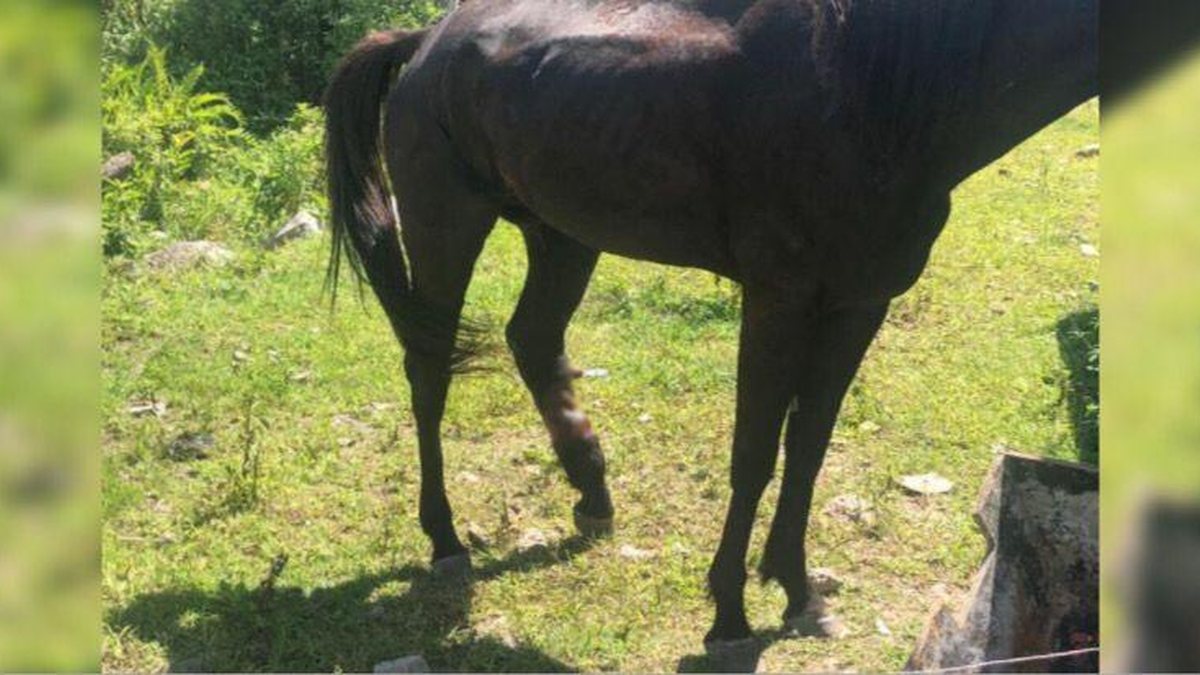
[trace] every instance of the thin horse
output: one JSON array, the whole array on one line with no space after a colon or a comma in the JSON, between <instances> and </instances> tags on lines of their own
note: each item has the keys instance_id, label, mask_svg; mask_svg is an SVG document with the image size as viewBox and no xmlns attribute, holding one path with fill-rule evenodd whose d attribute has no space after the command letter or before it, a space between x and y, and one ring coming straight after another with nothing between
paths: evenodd
<instances>
[{"instance_id":1,"label":"thin horse","mask_svg":"<svg viewBox=\"0 0 1200 675\"><path fill-rule=\"evenodd\" d=\"M575 523L587 534L608 529L614 512L599 441L572 392L573 371L564 353L564 332L585 291L600 252L714 271L742 284L743 303L729 507L719 547L707 578L717 612L705 646L718 653L753 637L744 612L745 561L754 514L776 465L780 433L786 421L783 481L760 572L782 584L789 599L783 620L819 632L825 623L806 583L805 536L813 489L843 397L893 298L915 283L949 214L951 191L958 183L1096 93L1097 0L473 0L427 30L380 32L362 41L340 64L327 93L327 160L334 243L330 272L335 282L342 255L369 281L404 348L421 462L420 522L433 544L435 570L470 566L445 494L439 429L451 374L469 368L478 344L459 318L473 265L498 216L519 224L526 239L530 267L506 338L571 484L580 491Z\"/></svg>"}]
</instances>

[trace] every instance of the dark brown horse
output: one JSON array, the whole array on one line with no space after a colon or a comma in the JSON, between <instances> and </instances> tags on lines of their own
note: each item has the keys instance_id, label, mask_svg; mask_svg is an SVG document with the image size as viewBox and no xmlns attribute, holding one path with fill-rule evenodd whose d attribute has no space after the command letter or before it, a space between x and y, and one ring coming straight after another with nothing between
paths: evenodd
<instances>
[{"instance_id":1,"label":"dark brown horse","mask_svg":"<svg viewBox=\"0 0 1200 675\"><path fill-rule=\"evenodd\" d=\"M737 650L752 636L742 605L748 542L759 498L774 472L781 429L786 421L784 481L760 569L764 578L778 579L788 594L785 622L818 632L826 625L807 587L804 541L813 487L844 394L892 299L914 284L949 213L951 190L961 181L1096 92L1097 0L471 0L427 30L369 36L342 62L327 93L329 182L334 234L333 279L343 252L371 284L405 350L422 467L420 522L432 541L436 570L470 567L445 494L439 429L451 374L467 367L477 345L459 317L475 260L499 215L522 227L529 252L528 278L506 336L571 484L581 492L575 522L586 534L606 530L614 514L599 441L572 396L573 371L564 354L564 331L588 284L600 251L713 271L743 285L743 308L729 508L720 545L708 576L717 616L705 642L711 651Z\"/></svg>"}]
</instances>

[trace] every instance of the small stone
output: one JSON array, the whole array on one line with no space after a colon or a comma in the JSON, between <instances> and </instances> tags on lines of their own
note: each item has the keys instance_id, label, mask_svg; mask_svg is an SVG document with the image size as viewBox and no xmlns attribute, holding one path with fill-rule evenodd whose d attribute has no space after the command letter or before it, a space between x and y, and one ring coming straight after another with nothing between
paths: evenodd
<instances>
[{"instance_id":1,"label":"small stone","mask_svg":"<svg viewBox=\"0 0 1200 675\"><path fill-rule=\"evenodd\" d=\"M175 438L167 447L166 454L168 459L179 462L206 459L209 455L209 450L216 444L213 435L205 432L186 432Z\"/></svg>"},{"instance_id":2,"label":"small stone","mask_svg":"<svg viewBox=\"0 0 1200 675\"><path fill-rule=\"evenodd\" d=\"M640 423L649 423L654 418L648 413L644 413L637 418Z\"/></svg>"},{"instance_id":3,"label":"small stone","mask_svg":"<svg viewBox=\"0 0 1200 675\"><path fill-rule=\"evenodd\" d=\"M300 211L291 218L284 226L268 239L265 245L269 249L275 249L291 241L309 237L322 231L323 227L320 221L313 215L305 211Z\"/></svg>"},{"instance_id":4,"label":"small stone","mask_svg":"<svg viewBox=\"0 0 1200 675\"><path fill-rule=\"evenodd\" d=\"M243 350L239 349L233 352L232 357L234 361L240 363L248 361L250 357L249 353Z\"/></svg>"},{"instance_id":5,"label":"small stone","mask_svg":"<svg viewBox=\"0 0 1200 675\"><path fill-rule=\"evenodd\" d=\"M517 549L521 552L528 552L537 549L545 549L548 545L548 541L545 534L541 531L537 529L531 529L524 532L519 539L517 543Z\"/></svg>"},{"instance_id":6,"label":"small stone","mask_svg":"<svg viewBox=\"0 0 1200 675\"><path fill-rule=\"evenodd\" d=\"M625 544L620 547L618 553L621 557L632 560L646 560L654 557L658 554L652 551L644 550L628 544Z\"/></svg>"},{"instance_id":7,"label":"small stone","mask_svg":"<svg viewBox=\"0 0 1200 675\"><path fill-rule=\"evenodd\" d=\"M947 479L934 473L919 474L900 477L897 482L906 490L915 494L928 495L945 494L953 488L953 483Z\"/></svg>"},{"instance_id":8,"label":"small stone","mask_svg":"<svg viewBox=\"0 0 1200 675\"><path fill-rule=\"evenodd\" d=\"M338 414L333 417L332 424L337 427L347 428L362 434L367 434L373 431L373 427L371 425L361 421L350 415L342 414Z\"/></svg>"},{"instance_id":9,"label":"small stone","mask_svg":"<svg viewBox=\"0 0 1200 675\"><path fill-rule=\"evenodd\" d=\"M132 172L136 162L134 153L126 151L113 156L104 162L101 169L102 178L109 180L121 180L128 177Z\"/></svg>"},{"instance_id":10,"label":"small stone","mask_svg":"<svg viewBox=\"0 0 1200 675\"><path fill-rule=\"evenodd\" d=\"M128 409L129 414L136 418L144 417L150 415L161 418L165 415L167 408L166 403L159 401L151 401L149 402L137 402L130 405Z\"/></svg>"},{"instance_id":11,"label":"small stone","mask_svg":"<svg viewBox=\"0 0 1200 675\"><path fill-rule=\"evenodd\" d=\"M235 257L232 251L214 242L208 241L188 241L175 243L146 256L144 262L147 267L156 271L177 271L206 265L221 266L232 261Z\"/></svg>"},{"instance_id":12,"label":"small stone","mask_svg":"<svg viewBox=\"0 0 1200 675\"><path fill-rule=\"evenodd\" d=\"M863 433L870 434L874 434L881 430L880 424L870 420L862 422L858 427L858 430Z\"/></svg>"},{"instance_id":13,"label":"small stone","mask_svg":"<svg viewBox=\"0 0 1200 675\"><path fill-rule=\"evenodd\" d=\"M869 502L853 494L844 494L832 498L825 505L824 512L828 515L845 520L871 525L875 522L875 515L873 507Z\"/></svg>"},{"instance_id":14,"label":"small stone","mask_svg":"<svg viewBox=\"0 0 1200 675\"><path fill-rule=\"evenodd\" d=\"M1099 256L1099 250L1095 245L1088 243L1080 244L1080 253L1086 257L1094 258Z\"/></svg>"},{"instance_id":15,"label":"small stone","mask_svg":"<svg viewBox=\"0 0 1200 675\"><path fill-rule=\"evenodd\" d=\"M477 637L491 638L509 649L514 649L518 648L518 643L511 630L506 616L497 614L485 617L473 626L473 631Z\"/></svg>"},{"instance_id":16,"label":"small stone","mask_svg":"<svg viewBox=\"0 0 1200 675\"><path fill-rule=\"evenodd\" d=\"M373 673L426 673L430 672L429 666L425 660L421 655L413 655L379 663L374 666Z\"/></svg>"},{"instance_id":17,"label":"small stone","mask_svg":"<svg viewBox=\"0 0 1200 675\"><path fill-rule=\"evenodd\" d=\"M582 374L584 378L609 378L609 370L602 368L592 368L584 370Z\"/></svg>"},{"instance_id":18,"label":"small stone","mask_svg":"<svg viewBox=\"0 0 1200 675\"><path fill-rule=\"evenodd\" d=\"M1100 145L1095 143L1094 144L1090 144L1076 151L1075 156L1078 158L1091 158L1099 156L1100 152Z\"/></svg>"},{"instance_id":19,"label":"small stone","mask_svg":"<svg viewBox=\"0 0 1200 675\"><path fill-rule=\"evenodd\" d=\"M886 624L881 618L875 618L875 626L878 633L882 636L886 637L890 637L892 634L889 627Z\"/></svg>"},{"instance_id":20,"label":"small stone","mask_svg":"<svg viewBox=\"0 0 1200 675\"><path fill-rule=\"evenodd\" d=\"M808 583L813 592L823 596L838 594L843 584L843 582L829 568L815 568L808 571Z\"/></svg>"}]
</instances>

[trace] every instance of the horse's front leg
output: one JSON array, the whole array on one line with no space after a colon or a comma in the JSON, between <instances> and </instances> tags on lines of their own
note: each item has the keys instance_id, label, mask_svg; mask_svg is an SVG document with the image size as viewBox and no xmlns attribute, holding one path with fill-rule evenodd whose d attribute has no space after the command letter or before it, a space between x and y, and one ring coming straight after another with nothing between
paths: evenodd
<instances>
[{"instance_id":1,"label":"horse's front leg","mask_svg":"<svg viewBox=\"0 0 1200 675\"><path fill-rule=\"evenodd\" d=\"M774 471L781 428L789 400L794 392L795 371L812 326L813 304L810 299L781 299L769 290L747 287L744 293L741 339L739 351L736 418L731 466L732 494L721 541L708 575L709 587L716 606L715 622L705 639L706 649L711 656L736 670L733 660L753 650L753 637L744 612L745 558L758 502Z\"/></svg>"},{"instance_id":2,"label":"horse's front leg","mask_svg":"<svg viewBox=\"0 0 1200 675\"><path fill-rule=\"evenodd\" d=\"M839 631L837 621L825 613L820 598L811 597L807 581L806 558L804 543L815 483L845 393L886 314L887 303L875 306L840 310L821 316L815 327L808 351L804 354L796 397L789 413L785 438L785 465L778 504L760 569L763 579L778 579L789 597L783 622L807 635L836 636Z\"/></svg>"}]
</instances>

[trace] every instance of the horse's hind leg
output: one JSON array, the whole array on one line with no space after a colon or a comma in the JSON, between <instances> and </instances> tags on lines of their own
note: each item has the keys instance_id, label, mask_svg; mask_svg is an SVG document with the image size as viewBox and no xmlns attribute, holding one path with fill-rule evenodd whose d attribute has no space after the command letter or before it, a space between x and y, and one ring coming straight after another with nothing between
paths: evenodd
<instances>
[{"instance_id":1,"label":"horse's hind leg","mask_svg":"<svg viewBox=\"0 0 1200 675\"><path fill-rule=\"evenodd\" d=\"M553 446L572 485L581 492L581 498L575 507L576 525L584 535L602 534L611 528L613 509L605 478L605 460L598 441L586 417L579 409L574 399L572 381L576 375L564 353L564 336L567 325L583 296L598 258L598 252L548 227L530 223L524 228L528 258L528 275L518 306L507 328L507 339L521 374L550 433Z\"/></svg>"},{"instance_id":2,"label":"horse's hind leg","mask_svg":"<svg viewBox=\"0 0 1200 675\"><path fill-rule=\"evenodd\" d=\"M421 469L419 516L423 531L431 538L435 571L459 570L468 566L467 551L456 534L445 489L440 427L456 355L455 347L463 301L476 261L498 214L493 205L463 185L446 142L424 139L420 144L391 143L389 160L402 223L401 235L411 276L412 315L400 318L406 327L404 365L411 389L412 408L416 423Z\"/></svg>"}]
</instances>

